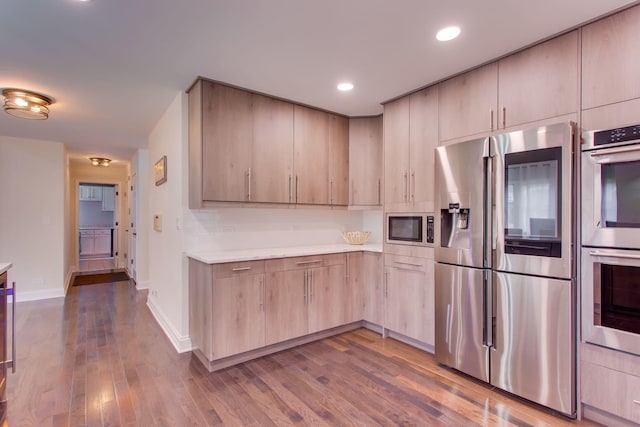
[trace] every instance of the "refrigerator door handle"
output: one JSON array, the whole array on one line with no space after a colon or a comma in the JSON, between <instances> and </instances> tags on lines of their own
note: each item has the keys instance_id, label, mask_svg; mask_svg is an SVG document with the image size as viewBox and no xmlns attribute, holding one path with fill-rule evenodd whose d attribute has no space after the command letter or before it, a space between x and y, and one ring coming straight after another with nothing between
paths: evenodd
<instances>
[{"instance_id":1,"label":"refrigerator door handle","mask_svg":"<svg viewBox=\"0 0 640 427\"><path fill-rule=\"evenodd\" d=\"M495 249L495 241L493 223L494 213L493 182L493 161L491 157L485 157L485 167L484 198L484 236L484 268L492 268L492 261L493 249Z\"/></svg>"},{"instance_id":2,"label":"refrigerator door handle","mask_svg":"<svg viewBox=\"0 0 640 427\"><path fill-rule=\"evenodd\" d=\"M451 335L451 314L452 316L451 304L447 304L446 321L446 325L445 342L449 345L449 349L450 349Z\"/></svg>"},{"instance_id":3,"label":"refrigerator door handle","mask_svg":"<svg viewBox=\"0 0 640 427\"><path fill-rule=\"evenodd\" d=\"M485 321L484 330L484 342L487 347L493 347L494 341L494 321L492 305L493 299L493 292L491 280L491 272L487 270L484 271L483 291L484 301L483 300L484 316L484 323Z\"/></svg>"}]
</instances>

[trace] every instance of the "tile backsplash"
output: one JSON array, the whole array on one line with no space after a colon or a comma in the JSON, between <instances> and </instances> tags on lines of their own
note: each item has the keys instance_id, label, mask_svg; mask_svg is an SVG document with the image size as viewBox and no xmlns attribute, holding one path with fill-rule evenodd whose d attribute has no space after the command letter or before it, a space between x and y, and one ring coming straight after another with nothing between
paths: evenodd
<instances>
[{"instance_id":1,"label":"tile backsplash","mask_svg":"<svg viewBox=\"0 0 640 427\"><path fill-rule=\"evenodd\" d=\"M352 230L367 230L373 232L371 242L381 243L382 239L382 213L378 211L357 211L305 208L288 209L266 208L225 208L210 210L193 210L185 209L183 213L183 226L185 250L193 251L210 250L232 250L277 247L344 243L340 232Z\"/></svg>"}]
</instances>

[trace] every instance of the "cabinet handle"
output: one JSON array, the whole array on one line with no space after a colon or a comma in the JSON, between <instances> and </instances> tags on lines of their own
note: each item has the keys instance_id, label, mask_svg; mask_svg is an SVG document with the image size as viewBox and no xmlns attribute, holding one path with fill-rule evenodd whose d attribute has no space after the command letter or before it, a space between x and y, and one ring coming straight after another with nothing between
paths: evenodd
<instances>
[{"instance_id":1,"label":"cabinet handle","mask_svg":"<svg viewBox=\"0 0 640 427\"><path fill-rule=\"evenodd\" d=\"M632 402L635 404L640 405L640 400L633 400Z\"/></svg>"},{"instance_id":2,"label":"cabinet handle","mask_svg":"<svg viewBox=\"0 0 640 427\"><path fill-rule=\"evenodd\" d=\"M349 205L353 205L354 196L353 193L353 180L350 181L349 196Z\"/></svg>"},{"instance_id":3,"label":"cabinet handle","mask_svg":"<svg viewBox=\"0 0 640 427\"><path fill-rule=\"evenodd\" d=\"M289 174L289 203L291 203L292 199L292 176L293 175Z\"/></svg>"},{"instance_id":4,"label":"cabinet handle","mask_svg":"<svg viewBox=\"0 0 640 427\"><path fill-rule=\"evenodd\" d=\"M296 175L296 203L298 203L299 197L299 177L300 176Z\"/></svg>"},{"instance_id":5,"label":"cabinet handle","mask_svg":"<svg viewBox=\"0 0 640 427\"><path fill-rule=\"evenodd\" d=\"M493 131L494 129L494 113L493 109L490 109L490 130Z\"/></svg>"},{"instance_id":6,"label":"cabinet handle","mask_svg":"<svg viewBox=\"0 0 640 427\"><path fill-rule=\"evenodd\" d=\"M309 261L302 261L294 263L297 265L305 265L317 263L324 261L322 260L311 260Z\"/></svg>"},{"instance_id":7,"label":"cabinet handle","mask_svg":"<svg viewBox=\"0 0 640 427\"><path fill-rule=\"evenodd\" d=\"M407 171L404 171L403 177L404 181L403 194L403 201L407 202L407 195L408 179L408 175Z\"/></svg>"},{"instance_id":8,"label":"cabinet handle","mask_svg":"<svg viewBox=\"0 0 640 427\"><path fill-rule=\"evenodd\" d=\"M415 201L415 171L411 171L411 180L409 188L410 188L410 201Z\"/></svg>"},{"instance_id":9,"label":"cabinet handle","mask_svg":"<svg viewBox=\"0 0 640 427\"><path fill-rule=\"evenodd\" d=\"M260 305L260 311L264 311L264 291L265 293L264 284L264 278L262 277L260 277L260 291L259 289L260 295L259 303Z\"/></svg>"},{"instance_id":10,"label":"cabinet handle","mask_svg":"<svg viewBox=\"0 0 640 427\"><path fill-rule=\"evenodd\" d=\"M248 200L251 201L252 191L252 169L250 168L249 167L247 175L248 179Z\"/></svg>"},{"instance_id":11,"label":"cabinet handle","mask_svg":"<svg viewBox=\"0 0 640 427\"><path fill-rule=\"evenodd\" d=\"M245 271L251 270L251 267L235 267L237 268L232 268L232 271L236 272Z\"/></svg>"},{"instance_id":12,"label":"cabinet handle","mask_svg":"<svg viewBox=\"0 0 640 427\"><path fill-rule=\"evenodd\" d=\"M502 125L503 129L506 128L506 107L503 107L502 110Z\"/></svg>"},{"instance_id":13,"label":"cabinet handle","mask_svg":"<svg viewBox=\"0 0 640 427\"><path fill-rule=\"evenodd\" d=\"M15 327L16 297L16 282L12 282L12 288L7 291L7 295L11 295L12 299L12 322L11 331L12 359L6 362L12 368L12 373L16 373L16 356L15 333Z\"/></svg>"},{"instance_id":14,"label":"cabinet handle","mask_svg":"<svg viewBox=\"0 0 640 427\"><path fill-rule=\"evenodd\" d=\"M306 271L304 271L303 288L303 295L304 303L306 306L307 302L307 278L308 272Z\"/></svg>"},{"instance_id":15,"label":"cabinet handle","mask_svg":"<svg viewBox=\"0 0 640 427\"><path fill-rule=\"evenodd\" d=\"M404 265L408 265L413 266L420 267L424 266L420 263L416 263L400 261L394 261L394 263Z\"/></svg>"},{"instance_id":16,"label":"cabinet handle","mask_svg":"<svg viewBox=\"0 0 640 427\"><path fill-rule=\"evenodd\" d=\"M385 298L388 298L388 282L390 273L388 271L383 275L385 276L384 285L384 292Z\"/></svg>"},{"instance_id":17,"label":"cabinet handle","mask_svg":"<svg viewBox=\"0 0 640 427\"><path fill-rule=\"evenodd\" d=\"M382 204L381 199L381 180L379 177L378 182L378 205L380 205Z\"/></svg>"},{"instance_id":18,"label":"cabinet handle","mask_svg":"<svg viewBox=\"0 0 640 427\"><path fill-rule=\"evenodd\" d=\"M333 205L333 187L334 179L332 176L330 179L330 205Z\"/></svg>"}]
</instances>

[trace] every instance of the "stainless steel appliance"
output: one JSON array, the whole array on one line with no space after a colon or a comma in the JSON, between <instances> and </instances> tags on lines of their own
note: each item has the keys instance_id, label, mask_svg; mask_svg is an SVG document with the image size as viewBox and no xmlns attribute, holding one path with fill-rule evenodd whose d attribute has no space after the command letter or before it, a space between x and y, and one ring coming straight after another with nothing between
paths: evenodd
<instances>
[{"instance_id":1,"label":"stainless steel appliance","mask_svg":"<svg viewBox=\"0 0 640 427\"><path fill-rule=\"evenodd\" d=\"M570 122L464 142L436 149L436 267L435 271L436 325L435 356L438 361L515 394L570 416L576 416L575 367L575 315L573 203L575 126Z\"/></svg>"},{"instance_id":2,"label":"stainless steel appliance","mask_svg":"<svg viewBox=\"0 0 640 427\"><path fill-rule=\"evenodd\" d=\"M614 129L585 132L583 136L582 169L582 246L628 248L640 248L640 124Z\"/></svg>"},{"instance_id":3,"label":"stainless steel appliance","mask_svg":"<svg viewBox=\"0 0 640 427\"><path fill-rule=\"evenodd\" d=\"M588 342L635 354L640 356L640 287L636 278L640 275L640 124L618 128L585 132L583 136L582 169L582 244L581 258L582 262L582 325L583 339Z\"/></svg>"},{"instance_id":4,"label":"stainless steel appliance","mask_svg":"<svg viewBox=\"0 0 640 427\"><path fill-rule=\"evenodd\" d=\"M434 242L435 228L435 220L433 214L423 213L388 213L386 216L385 227L386 235L385 242L391 244L415 245L420 246L432 246Z\"/></svg>"},{"instance_id":5,"label":"stainless steel appliance","mask_svg":"<svg viewBox=\"0 0 640 427\"><path fill-rule=\"evenodd\" d=\"M640 274L640 250L628 250L604 248L592 248L582 247L582 258L583 308L582 312L583 338L588 342L638 355L640 356L640 286L637 281Z\"/></svg>"}]
</instances>

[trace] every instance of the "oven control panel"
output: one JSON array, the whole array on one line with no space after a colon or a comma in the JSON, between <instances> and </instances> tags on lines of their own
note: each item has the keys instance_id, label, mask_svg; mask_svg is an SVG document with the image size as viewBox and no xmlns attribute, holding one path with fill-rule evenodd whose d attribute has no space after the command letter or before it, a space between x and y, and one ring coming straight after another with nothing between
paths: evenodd
<instances>
[{"instance_id":1,"label":"oven control panel","mask_svg":"<svg viewBox=\"0 0 640 427\"><path fill-rule=\"evenodd\" d=\"M640 140L640 125L634 125L630 126L594 132L594 145L597 146L617 143L638 140Z\"/></svg>"}]
</instances>

